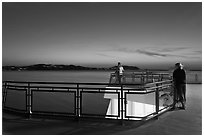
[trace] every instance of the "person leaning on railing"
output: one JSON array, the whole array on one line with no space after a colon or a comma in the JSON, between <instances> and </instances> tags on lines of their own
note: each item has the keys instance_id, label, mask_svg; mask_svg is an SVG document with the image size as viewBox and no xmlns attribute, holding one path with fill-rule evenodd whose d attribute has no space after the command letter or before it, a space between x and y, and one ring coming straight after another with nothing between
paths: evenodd
<instances>
[{"instance_id":1,"label":"person leaning on railing","mask_svg":"<svg viewBox=\"0 0 204 137\"><path fill-rule=\"evenodd\" d=\"M186 74L184 68L183 70L183 65L180 63L176 63L175 65L175 69L173 73L173 77L174 89L174 104L173 108L175 108L177 103L180 102L182 105L183 106L179 108L184 109L185 109L186 97Z\"/></svg>"},{"instance_id":2,"label":"person leaning on railing","mask_svg":"<svg viewBox=\"0 0 204 137\"><path fill-rule=\"evenodd\" d=\"M116 79L117 77L116 83L118 81L119 84L121 84L121 79L123 75L124 69L121 64L122 63L118 62L118 65L116 69Z\"/></svg>"}]
</instances>

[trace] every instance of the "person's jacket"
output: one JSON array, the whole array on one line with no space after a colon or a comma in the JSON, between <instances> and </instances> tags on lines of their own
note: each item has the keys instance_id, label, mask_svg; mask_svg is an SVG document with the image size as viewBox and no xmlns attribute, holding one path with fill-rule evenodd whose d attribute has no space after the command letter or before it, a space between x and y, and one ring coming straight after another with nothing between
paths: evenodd
<instances>
[{"instance_id":1,"label":"person's jacket","mask_svg":"<svg viewBox=\"0 0 204 137\"><path fill-rule=\"evenodd\" d=\"M176 85L181 84L186 84L186 75L185 70L178 68L180 69L176 69L173 73L173 78L174 82Z\"/></svg>"}]
</instances>

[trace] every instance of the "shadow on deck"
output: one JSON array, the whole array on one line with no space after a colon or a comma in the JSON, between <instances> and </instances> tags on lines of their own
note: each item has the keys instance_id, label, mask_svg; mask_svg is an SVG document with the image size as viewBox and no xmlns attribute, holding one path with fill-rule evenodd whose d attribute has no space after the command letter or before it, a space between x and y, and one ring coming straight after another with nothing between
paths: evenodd
<instances>
[{"instance_id":1,"label":"shadow on deck","mask_svg":"<svg viewBox=\"0 0 204 137\"><path fill-rule=\"evenodd\" d=\"M52 119L41 117L43 118L37 117L33 117L29 119L26 118L20 115L15 115L7 112L3 112L2 126L2 134L5 135L108 135L115 134L115 136L118 132L125 131L136 128L148 122L149 121L124 121L122 126L120 123L119 124L120 120L109 119L87 118L80 118L79 122L78 120L77 122L74 118L60 119ZM151 121L154 119L150 120Z\"/></svg>"}]
</instances>

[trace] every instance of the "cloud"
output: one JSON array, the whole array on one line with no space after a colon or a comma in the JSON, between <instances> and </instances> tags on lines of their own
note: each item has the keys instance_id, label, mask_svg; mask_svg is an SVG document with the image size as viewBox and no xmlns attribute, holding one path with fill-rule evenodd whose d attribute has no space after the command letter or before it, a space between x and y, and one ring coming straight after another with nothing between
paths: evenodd
<instances>
[{"instance_id":1,"label":"cloud","mask_svg":"<svg viewBox=\"0 0 204 137\"><path fill-rule=\"evenodd\" d=\"M131 54L141 54L153 57L161 57L165 58L168 57L179 58L194 59L198 59L202 57L199 57L202 52L203 51L196 51L191 47L146 47L146 49L142 48L141 49L137 49L126 47L120 47L118 48L114 48L104 51L107 52L119 52Z\"/></svg>"},{"instance_id":2,"label":"cloud","mask_svg":"<svg viewBox=\"0 0 204 137\"><path fill-rule=\"evenodd\" d=\"M130 53L135 53L136 51L137 50L126 48L127 47L123 47L121 48L113 49L113 51L116 51Z\"/></svg>"},{"instance_id":3,"label":"cloud","mask_svg":"<svg viewBox=\"0 0 204 137\"><path fill-rule=\"evenodd\" d=\"M169 48L158 49L158 51L163 52L171 52L185 50L189 50L189 47L167 47ZM157 48L158 48L158 47L157 46Z\"/></svg>"},{"instance_id":4,"label":"cloud","mask_svg":"<svg viewBox=\"0 0 204 137\"><path fill-rule=\"evenodd\" d=\"M154 57L179 57L183 58L196 59L201 58L199 57L194 54L192 55L194 56L188 56L190 55L183 53L185 54L178 54L180 55L173 53L175 54L169 54L164 52L158 51L159 52L153 51L141 50L137 50L137 54L138 53ZM181 50L182 49L188 49L186 48L176 48L174 49L178 49L178 50L174 50L174 51L178 51L179 49ZM199 55L199 51L197 51L198 53ZM173 52L172 50L171 52Z\"/></svg>"},{"instance_id":5,"label":"cloud","mask_svg":"<svg viewBox=\"0 0 204 137\"><path fill-rule=\"evenodd\" d=\"M162 57L173 56L168 54L163 54L149 51L141 50L136 50L137 53L144 54L150 56Z\"/></svg>"},{"instance_id":6,"label":"cloud","mask_svg":"<svg viewBox=\"0 0 204 137\"><path fill-rule=\"evenodd\" d=\"M141 49L138 49L134 50L136 49L131 49L124 47L120 48L118 48L113 51L117 51L127 53L138 53L150 56L160 57L164 57L171 56L170 54L166 54L154 51L150 51Z\"/></svg>"},{"instance_id":7,"label":"cloud","mask_svg":"<svg viewBox=\"0 0 204 137\"><path fill-rule=\"evenodd\" d=\"M202 51L194 51L195 54L202 54Z\"/></svg>"},{"instance_id":8,"label":"cloud","mask_svg":"<svg viewBox=\"0 0 204 137\"><path fill-rule=\"evenodd\" d=\"M105 57L113 57L113 56L101 53L97 53L97 55Z\"/></svg>"},{"instance_id":9,"label":"cloud","mask_svg":"<svg viewBox=\"0 0 204 137\"><path fill-rule=\"evenodd\" d=\"M158 48L154 47L150 47L145 49L132 49L125 47L121 47L123 48L118 48L114 50L117 51L127 53L137 53L153 57L173 57L190 58L201 58L196 56L199 55L203 52L201 51L193 51L192 47L169 47L161 48L163 47ZM191 55L189 53L190 51Z\"/></svg>"}]
</instances>

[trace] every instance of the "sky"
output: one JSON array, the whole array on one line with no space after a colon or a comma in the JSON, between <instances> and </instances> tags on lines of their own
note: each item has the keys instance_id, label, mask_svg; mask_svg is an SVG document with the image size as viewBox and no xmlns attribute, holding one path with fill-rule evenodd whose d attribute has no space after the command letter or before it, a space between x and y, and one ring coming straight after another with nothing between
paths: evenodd
<instances>
[{"instance_id":1,"label":"sky","mask_svg":"<svg viewBox=\"0 0 204 137\"><path fill-rule=\"evenodd\" d=\"M115 66L119 61L124 65L136 66L140 68L168 69L173 66L177 62L182 62L187 68L196 69L201 69L202 65L202 2L188 3L158 3L140 3L136 2L130 3L119 2L107 3L101 2L73 3L69 2L65 3L34 3L30 2L26 3L16 2L18 3L8 2L2 3L2 61L3 65L28 65L44 63L47 64L70 64L94 67L108 67Z\"/></svg>"}]
</instances>

